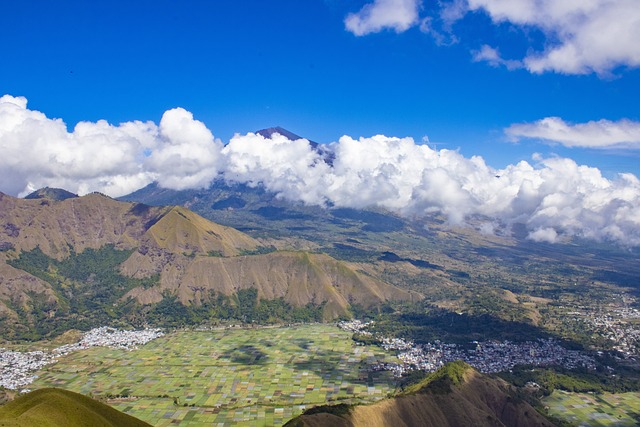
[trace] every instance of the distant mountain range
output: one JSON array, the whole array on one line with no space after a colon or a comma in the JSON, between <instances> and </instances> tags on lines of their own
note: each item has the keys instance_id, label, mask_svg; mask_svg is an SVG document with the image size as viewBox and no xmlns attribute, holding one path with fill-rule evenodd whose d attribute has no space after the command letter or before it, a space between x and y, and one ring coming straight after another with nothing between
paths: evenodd
<instances>
[{"instance_id":1,"label":"distant mountain range","mask_svg":"<svg viewBox=\"0 0 640 427\"><path fill-rule=\"evenodd\" d=\"M490 314L509 322L515 320L537 326L547 305L568 294L579 305L579 299L598 300L624 292L634 294L640 277L640 258L637 251L590 241L575 241L568 244L537 243L526 239L527 231L517 223L507 231L497 225L494 233L486 233L480 226L484 219L478 218L478 227L455 228L436 214L418 219L404 217L379 209L360 209L314 206L290 201L263 188L218 180L205 189L176 191L152 184L116 201L98 193L80 197L63 190L44 188L20 200L4 195L0 199L0 322L17 325L27 334L34 324L56 323L59 318L74 319L67 326L90 321L83 312L94 304L113 307L102 320L175 318L187 323L217 316L254 320L268 318L273 310L283 313L293 306L301 310L297 319L332 319L394 299L411 300L424 296L427 302L447 310L474 315ZM257 318L236 312L244 296L272 302ZM266 138L277 134L297 140L299 136L279 127L257 131ZM88 272L77 266L99 256L101 272ZM219 296L227 297L224 310L220 308ZM51 325L36 334L51 333ZM73 269L85 271L85 275L74 274ZM38 312L48 313L38 322Z\"/></svg>"},{"instance_id":2,"label":"distant mountain range","mask_svg":"<svg viewBox=\"0 0 640 427\"><path fill-rule=\"evenodd\" d=\"M107 318L96 313L110 313L112 318L139 317L162 302L174 305L163 310L178 310L182 307L201 308L197 318L207 317L206 311L223 302L232 308L239 304L233 300L239 292L255 290L257 300L271 300L295 307L316 306L323 320L349 315L353 304L369 307L393 300L419 300L419 294L400 289L359 271L356 267L323 254L277 249L233 228L211 222L183 207L154 207L137 203L120 202L98 193L73 198L61 190L40 191L41 198L18 199L0 193L0 323L4 331L36 330L50 325L48 333L66 326L79 326Z\"/></svg>"},{"instance_id":3,"label":"distant mountain range","mask_svg":"<svg viewBox=\"0 0 640 427\"><path fill-rule=\"evenodd\" d=\"M571 242L550 244L527 239L529 232L524 224L512 224L507 227L497 223L491 233L485 229L487 218L469 218L467 227L456 227L449 224L444 217L434 214L418 218L404 217L378 208L360 209L309 205L289 200L258 185L253 186L218 180L205 189L176 191L162 188L154 183L120 199L152 205L181 205L214 222L235 228L253 237L277 246L324 253L341 260L357 264L359 269L395 286L416 291L424 295L429 303L452 311L474 315L490 314L508 321L517 320L537 326L549 304L555 304L562 295L569 296L576 305L624 294L639 295L640 257L638 250L587 240L575 239ZM267 138L277 133L291 139L300 137L282 128L270 128L257 132Z\"/></svg>"}]
</instances>

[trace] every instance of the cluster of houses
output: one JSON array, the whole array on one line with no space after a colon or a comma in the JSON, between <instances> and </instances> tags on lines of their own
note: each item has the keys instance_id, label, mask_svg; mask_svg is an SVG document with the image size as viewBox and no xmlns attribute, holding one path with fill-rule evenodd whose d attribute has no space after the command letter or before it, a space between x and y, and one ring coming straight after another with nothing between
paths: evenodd
<instances>
[{"instance_id":1,"label":"cluster of houses","mask_svg":"<svg viewBox=\"0 0 640 427\"><path fill-rule=\"evenodd\" d=\"M455 344L445 343L438 341L421 345L399 338L377 337L385 350L398 352L397 357L403 363L380 363L374 366L373 370L386 370L391 371L397 376L401 376L405 373L412 370L434 371L448 362L462 360L482 372L489 373L505 371L511 369L517 365L545 366L558 365L571 369L582 367L589 369L596 369L596 362L592 357L580 351L565 349L554 339L542 339L518 343L507 341L500 342L496 341L473 342L471 348L464 348ZM371 335L365 328L370 324L357 321L340 322L338 326L344 330L365 335Z\"/></svg>"},{"instance_id":2,"label":"cluster of houses","mask_svg":"<svg viewBox=\"0 0 640 427\"><path fill-rule=\"evenodd\" d=\"M54 356L50 353L41 351L26 352L6 351L0 348L0 386L7 389L16 390L29 384L37 378L33 373L45 366L56 361Z\"/></svg>"},{"instance_id":3,"label":"cluster of houses","mask_svg":"<svg viewBox=\"0 0 640 427\"><path fill-rule=\"evenodd\" d=\"M54 355L63 355L75 351L93 347L108 347L129 350L137 349L137 347L164 335L164 332L160 329L153 329L149 328L141 330L120 330L109 327L99 327L91 330L85 333L79 342L62 346L53 350Z\"/></svg>"},{"instance_id":4,"label":"cluster of houses","mask_svg":"<svg viewBox=\"0 0 640 427\"><path fill-rule=\"evenodd\" d=\"M627 295L621 296L622 302L619 306L607 307L606 314L586 307L572 307L573 311L569 312L568 315L572 316L575 320L583 323L596 334L609 340L612 344L613 349L620 352L625 358L637 358L640 354L640 329L638 319L640 319L640 310L629 306L636 303L636 299Z\"/></svg>"},{"instance_id":5,"label":"cluster of houses","mask_svg":"<svg viewBox=\"0 0 640 427\"><path fill-rule=\"evenodd\" d=\"M47 365L56 362L58 357L75 351L98 346L117 348L131 350L163 335L162 329L148 329L133 331L125 331L107 327L100 327L86 332L78 343L65 345L57 348L50 352L41 351L25 352L8 351L0 348L0 387L14 390L21 389L34 381L37 377L33 373Z\"/></svg>"}]
</instances>

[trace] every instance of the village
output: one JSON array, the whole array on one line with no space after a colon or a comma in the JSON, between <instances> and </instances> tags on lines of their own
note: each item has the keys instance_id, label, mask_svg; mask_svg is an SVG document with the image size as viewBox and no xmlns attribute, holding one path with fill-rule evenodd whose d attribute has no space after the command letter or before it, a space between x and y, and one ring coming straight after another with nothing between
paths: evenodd
<instances>
[{"instance_id":1,"label":"village","mask_svg":"<svg viewBox=\"0 0 640 427\"><path fill-rule=\"evenodd\" d=\"M433 372L446 363L457 360L462 360L482 372L487 373L494 373L508 370L517 365L545 366L558 365L571 369L579 367L590 369L596 369L596 362L591 356L579 351L565 349L554 339L542 339L532 342L516 343L508 341L499 342L493 341L478 342L474 340L474 349L465 349L455 344L437 341L421 345L399 338L378 337L384 350L398 351L397 357L403 363L381 363L374 366L373 370L385 370L393 372L395 376L399 377L411 370L422 370L428 372ZM355 320L338 323L341 329L364 335L372 335L364 329L372 323Z\"/></svg>"},{"instance_id":2,"label":"village","mask_svg":"<svg viewBox=\"0 0 640 427\"><path fill-rule=\"evenodd\" d=\"M72 352L93 347L109 347L127 350L132 350L152 340L164 335L161 329L149 329L128 331L105 327L99 327L85 333L79 342L59 347L50 352L40 351L25 352L9 351L0 348L0 387L13 390L30 391L25 386L31 383L37 378L33 373L45 366L56 362L58 357L63 356Z\"/></svg>"},{"instance_id":3,"label":"village","mask_svg":"<svg viewBox=\"0 0 640 427\"><path fill-rule=\"evenodd\" d=\"M635 358L640 355L640 329L638 326L638 319L640 319L640 310L632 306L637 305L636 299L628 295L623 294L614 296L620 301L612 306L607 306L605 310L599 307L595 309L583 306L579 306L565 307L570 310L567 314L567 318L574 322L579 323L594 334L607 339L612 345L612 349L618 351L626 358Z\"/></svg>"},{"instance_id":4,"label":"village","mask_svg":"<svg viewBox=\"0 0 640 427\"><path fill-rule=\"evenodd\" d=\"M509 370L518 365L545 366L556 365L571 369L579 368L595 369L596 365L594 358L581 351L565 349L555 339L541 339L519 343L507 341L500 342L494 341L472 342L471 348L437 340L432 343L419 344L399 338L375 336L382 348L388 351L395 351L401 363L381 363L374 365L371 369L391 371L397 378L412 370L419 370L433 372L448 362L462 360L484 373L493 373ZM159 329L149 329L129 331L105 327L99 327L86 332L77 343L60 346L49 352L45 351L20 352L0 349L0 386L8 389L25 391L24 387L33 382L36 377L33 373L45 366L56 362L58 357L77 351L98 346L131 350L165 334ZM634 309L627 309L623 312L616 312L614 316L589 316L577 311L571 314L599 329L602 334L616 343L615 348L628 356L637 354L637 343L640 338L640 331L620 319L629 318L639 318L640 312ZM338 322L337 326L344 330L366 336L372 336L366 329L373 323L356 320Z\"/></svg>"}]
</instances>

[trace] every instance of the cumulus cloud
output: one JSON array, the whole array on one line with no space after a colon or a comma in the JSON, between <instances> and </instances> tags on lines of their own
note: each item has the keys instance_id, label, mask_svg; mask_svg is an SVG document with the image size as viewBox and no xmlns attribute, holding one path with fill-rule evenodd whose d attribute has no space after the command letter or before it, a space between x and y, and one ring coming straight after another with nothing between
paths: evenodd
<instances>
[{"instance_id":1,"label":"cumulus cloud","mask_svg":"<svg viewBox=\"0 0 640 427\"><path fill-rule=\"evenodd\" d=\"M330 168L322 159L320 154L312 148L308 141L304 139L292 141L281 135L275 133L270 139L258 134L250 133L245 135L235 135L222 151L225 161L224 176L227 181L234 183L245 183L251 186L261 185L273 192L290 200L302 201L308 204L324 205L326 201L324 193L328 184L326 180L330 173Z\"/></svg>"},{"instance_id":2,"label":"cumulus cloud","mask_svg":"<svg viewBox=\"0 0 640 427\"><path fill-rule=\"evenodd\" d=\"M555 243L557 241L558 235L554 228L539 228L533 231L528 234L528 238L534 241L539 242Z\"/></svg>"},{"instance_id":3,"label":"cumulus cloud","mask_svg":"<svg viewBox=\"0 0 640 427\"><path fill-rule=\"evenodd\" d=\"M349 14L345 19L344 23L347 30L358 36L379 32L386 29L391 29L397 32L403 32L415 25L418 21L418 11L420 0L374 0L374 3L365 4L359 12Z\"/></svg>"},{"instance_id":4,"label":"cumulus cloud","mask_svg":"<svg viewBox=\"0 0 640 427\"><path fill-rule=\"evenodd\" d=\"M637 42L640 38L640 9L636 0L600 0L578 1L536 0L467 0L469 11L485 11L496 24L507 22L520 27L531 27L540 30L546 38L546 48L542 51L530 51L522 60L525 67L534 74L551 71L568 74L586 74L594 72L601 75L607 75L619 66L636 67L640 66L640 46Z\"/></svg>"},{"instance_id":5,"label":"cumulus cloud","mask_svg":"<svg viewBox=\"0 0 640 427\"><path fill-rule=\"evenodd\" d=\"M499 169L491 168L479 155L468 158L453 150L435 150L410 138L387 137L383 135L355 138L346 135L323 149L331 154L331 163L304 139L291 141L278 133L269 138L253 133L235 135L226 146L214 139L210 131L186 110L178 108L166 112L159 123L132 121L115 126L104 121L79 123L70 133L62 120L48 118L41 112L28 110L26 98L5 96L0 99L0 190L17 196L43 186L62 187L81 194L97 190L113 196L126 194L154 181L167 188L178 189L207 187L214 179L262 187L285 199L315 205L359 208L378 207L417 219L432 214L444 215L452 225L473 225L484 233L507 228L514 224L525 224L531 240L549 242L563 241L574 236L640 246L640 180L632 174L622 174L613 180L603 177L598 169L578 164L571 159L534 157L532 163L524 161Z\"/></svg>"},{"instance_id":6,"label":"cumulus cloud","mask_svg":"<svg viewBox=\"0 0 640 427\"><path fill-rule=\"evenodd\" d=\"M221 143L214 140L207 128L182 109L169 110L164 114L159 127L152 122L133 121L114 126L103 120L96 122L79 122L71 133L61 119L50 119L40 112L28 109L26 98L7 95L0 98L0 169L2 173L2 191L23 195L43 186L61 187L82 194L92 191L99 191L115 196L123 195L156 180L168 188L180 189L189 187L206 186L217 173Z\"/></svg>"},{"instance_id":7,"label":"cumulus cloud","mask_svg":"<svg viewBox=\"0 0 640 427\"><path fill-rule=\"evenodd\" d=\"M472 53L475 61L486 61L493 66L504 66L509 69L524 68L533 73L556 72L566 74L594 74L609 76L619 67L640 67L640 10L637 0L591 0L587 1L529 0L458 0L440 1L434 6L430 3L431 10L422 7L423 0L376 0L355 13L349 14L345 20L346 29L359 36L381 31L388 28L401 32L419 24L422 31L431 34L438 44L448 44L458 41L453 31L453 24L471 12L487 13L494 25L507 24L525 31L536 29L542 34L544 49L531 48L520 58L506 59L499 55L498 48L484 44ZM420 10L425 10L425 16L420 17Z\"/></svg>"},{"instance_id":8,"label":"cumulus cloud","mask_svg":"<svg viewBox=\"0 0 640 427\"><path fill-rule=\"evenodd\" d=\"M611 241L633 246L640 245L640 182L633 174L623 174L614 180L605 179L598 169L581 165L570 159L534 157L534 165L524 161L501 169L491 168L478 156L467 158L452 150L434 150L426 145L416 144L412 138L399 138L380 135L356 139L346 135L328 147L334 154L333 166L324 163L321 156L310 148L306 140L290 141L277 135L271 140L251 133L246 135L236 135L223 151L226 162L222 175L229 181L260 185L286 199L313 204L358 208L375 207L386 209L406 216L419 218L431 214L443 214L453 226L473 223L484 233L518 223L524 223L529 231L529 238L535 241L556 242L577 236L590 239Z\"/></svg>"},{"instance_id":9,"label":"cumulus cloud","mask_svg":"<svg viewBox=\"0 0 640 427\"><path fill-rule=\"evenodd\" d=\"M512 141L517 141L522 138L532 138L560 144L569 147L609 148L640 149L640 122L623 119L618 121L601 120L575 124L568 123L558 117L548 117L532 123L513 124L504 130L506 134Z\"/></svg>"},{"instance_id":10,"label":"cumulus cloud","mask_svg":"<svg viewBox=\"0 0 640 427\"><path fill-rule=\"evenodd\" d=\"M155 145L150 149L150 154L143 164L146 170L154 174L159 184L164 187L179 190L190 188L205 188L216 177L221 166L221 156L222 142L214 139L212 134L203 123L194 119L192 113L180 108L175 108L164 113L155 139Z\"/></svg>"}]
</instances>

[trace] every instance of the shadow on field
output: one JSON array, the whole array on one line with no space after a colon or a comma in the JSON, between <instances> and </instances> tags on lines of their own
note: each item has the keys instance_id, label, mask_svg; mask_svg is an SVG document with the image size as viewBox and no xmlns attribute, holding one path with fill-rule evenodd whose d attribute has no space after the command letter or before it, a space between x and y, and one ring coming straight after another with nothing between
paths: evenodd
<instances>
[{"instance_id":1,"label":"shadow on field","mask_svg":"<svg viewBox=\"0 0 640 427\"><path fill-rule=\"evenodd\" d=\"M376 321L371 331L386 336L400 337L413 340L417 343L433 342L437 340L444 342L462 345L468 345L473 341L485 341L490 340L519 342L528 341L534 341L541 338L555 338L562 342L565 347L575 349L582 348L580 344L560 338L537 326L519 321L508 321L489 314L474 315L465 313L460 314L449 310L434 308L421 313L415 312L389 315L382 319Z\"/></svg>"},{"instance_id":2,"label":"shadow on field","mask_svg":"<svg viewBox=\"0 0 640 427\"><path fill-rule=\"evenodd\" d=\"M231 362L248 365L260 365L268 363L268 359L267 354L260 349L252 345L243 345L234 349L230 349L222 353L221 357L229 359Z\"/></svg>"}]
</instances>

